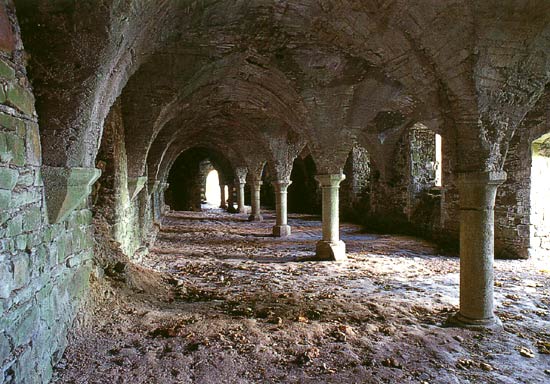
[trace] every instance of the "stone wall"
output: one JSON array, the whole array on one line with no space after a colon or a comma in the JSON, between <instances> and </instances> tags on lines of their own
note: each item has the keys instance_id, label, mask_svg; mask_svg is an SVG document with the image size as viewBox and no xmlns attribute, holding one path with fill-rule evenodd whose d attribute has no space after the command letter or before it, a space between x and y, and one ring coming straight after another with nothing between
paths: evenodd
<instances>
[{"instance_id":1,"label":"stone wall","mask_svg":"<svg viewBox=\"0 0 550 384\"><path fill-rule=\"evenodd\" d=\"M41 147L32 91L26 75L24 56L19 29L11 1L0 0L0 305L2 312L0 319L0 383L46 383L51 379L53 365L61 358L67 342L66 336L73 322L87 291L92 261L93 242L90 211L85 201L63 221L55 224L48 223L41 172Z\"/></svg>"},{"instance_id":2,"label":"stone wall","mask_svg":"<svg viewBox=\"0 0 550 384\"><path fill-rule=\"evenodd\" d=\"M358 219L357 214L365 210L368 201L370 173L371 169L370 160L366 149L357 145L355 145L349 155L344 168L344 173L346 178L340 185L340 210L342 218L346 220L350 220L354 221Z\"/></svg>"},{"instance_id":3,"label":"stone wall","mask_svg":"<svg viewBox=\"0 0 550 384\"><path fill-rule=\"evenodd\" d=\"M392 152L387 155L391 161L380 156L369 159L366 151L360 156L355 154L348 159L345 170L346 175L352 175L349 182L342 182L342 212L349 212L348 218L363 223L368 229L386 232L411 233L432 237L438 235L441 229L443 190L435 187L435 134L424 126L417 124L406 130L396 144ZM352 184L361 191L361 199L354 205L348 202L354 198L347 197ZM357 177L363 181L356 181Z\"/></svg>"},{"instance_id":4,"label":"stone wall","mask_svg":"<svg viewBox=\"0 0 550 384\"><path fill-rule=\"evenodd\" d=\"M495 256L499 258L525 258L529 256L530 219L531 155L529 135L518 133L511 142L504 168L507 173L507 180L498 188L495 206Z\"/></svg>"},{"instance_id":5,"label":"stone wall","mask_svg":"<svg viewBox=\"0 0 550 384\"><path fill-rule=\"evenodd\" d=\"M536 196L540 193L546 196L547 186L545 189L546 181L550 176L550 170L533 166L533 155L544 164L546 162L544 158L550 154L546 149L544 143L545 135L550 133L550 127L548 123L548 96L544 95L538 103L536 108L527 116L511 141L508 151L504 169L507 173L507 181L498 189L495 210L495 252L497 257L504 258L527 258L532 255L543 254L549 248L550 234L545 224L544 215L549 200L544 196ZM536 148L533 153L532 142L539 142L543 146Z\"/></svg>"}]
</instances>

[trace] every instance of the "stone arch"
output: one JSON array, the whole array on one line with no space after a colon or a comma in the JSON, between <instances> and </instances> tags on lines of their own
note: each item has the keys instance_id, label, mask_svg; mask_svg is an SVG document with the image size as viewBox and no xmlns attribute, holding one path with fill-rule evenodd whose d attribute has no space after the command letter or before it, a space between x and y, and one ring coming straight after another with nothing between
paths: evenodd
<instances>
[{"instance_id":1,"label":"stone arch","mask_svg":"<svg viewBox=\"0 0 550 384\"><path fill-rule=\"evenodd\" d=\"M201 190L204 186L205 178L201 173L201 164L206 160L210 163L213 168L217 170L222 179L232 178L234 171L232 166L225 156L218 151L205 147L195 146L181 151L171 166L167 178L169 185L165 193L167 204L176 210L201 210Z\"/></svg>"},{"instance_id":2,"label":"stone arch","mask_svg":"<svg viewBox=\"0 0 550 384\"><path fill-rule=\"evenodd\" d=\"M290 178L292 183L288 188L288 209L290 213L302 213L319 214L321 211L321 192L318 183L314 178L317 173L317 169L315 161L307 147L302 152L293 162L292 172Z\"/></svg>"}]
</instances>

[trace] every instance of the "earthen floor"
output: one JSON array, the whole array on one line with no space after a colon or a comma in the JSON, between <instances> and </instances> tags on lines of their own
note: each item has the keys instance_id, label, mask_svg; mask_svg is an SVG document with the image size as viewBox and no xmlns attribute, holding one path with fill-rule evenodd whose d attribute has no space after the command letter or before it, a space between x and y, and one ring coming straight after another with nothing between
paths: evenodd
<instances>
[{"instance_id":1,"label":"earthen floor","mask_svg":"<svg viewBox=\"0 0 550 384\"><path fill-rule=\"evenodd\" d=\"M151 285L130 289L123 284L94 284L105 299L74 338L55 372L54 382L63 383L550 383L550 298L549 271L535 261L497 261L495 283L497 312L503 323L502 331L476 331L442 326L448 315L458 308L458 258L441 255L430 243L410 237L366 234L354 225L342 224L342 238L347 246L349 261L340 263L312 261L316 242L321 234L319 218L291 214L292 237L282 239L269 236L274 220L272 211L267 213L263 222L248 222L245 215L233 215L214 210L200 213L176 212L166 217L152 252L143 259L141 273L161 276L168 289L154 289Z\"/></svg>"}]
</instances>

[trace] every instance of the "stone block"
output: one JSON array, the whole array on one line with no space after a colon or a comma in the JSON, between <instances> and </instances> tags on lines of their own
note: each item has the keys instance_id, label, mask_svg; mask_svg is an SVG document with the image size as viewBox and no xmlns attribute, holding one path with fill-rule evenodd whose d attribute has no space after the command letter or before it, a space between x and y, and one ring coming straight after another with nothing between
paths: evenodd
<instances>
[{"instance_id":1,"label":"stone block","mask_svg":"<svg viewBox=\"0 0 550 384\"><path fill-rule=\"evenodd\" d=\"M8 149L7 146L6 137L5 133L1 132L0 133L0 155L4 153L7 153Z\"/></svg>"},{"instance_id":2,"label":"stone block","mask_svg":"<svg viewBox=\"0 0 550 384\"><path fill-rule=\"evenodd\" d=\"M3 361L2 362L7 360L10 354L11 350L10 341L6 335L5 332L0 332L0 361Z\"/></svg>"},{"instance_id":3,"label":"stone block","mask_svg":"<svg viewBox=\"0 0 550 384\"><path fill-rule=\"evenodd\" d=\"M347 260L345 244L342 240L335 243L327 241L319 241L316 246L316 257L318 260L335 261L342 261Z\"/></svg>"},{"instance_id":4,"label":"stone block","mask_svg":"<svg viewBox=\"0 0 550 384\"><path fill-rule=\"evenodd\" d=\"M66 168L43 166L42 172L44 183L48 215L50 223L57 223L62 221L70 215L72 211L83 203L91 192L91 187L101 174L100 170L93 168Z\"/></svg>"},{"instance_id":5,"label":"stone block","mask_svg":"<svg viewBox=\"0 0 550 384\"><path fill-rule=\"evenodd\" d=\"M13 189L17 183L19 175L19 171L4 167L0 167L0 189L9 190L13 190Z\"/></svg>"},{"instance_id":6,"label":"stone block","mask_svg":"<svg viewBox=\"0 0 550 384\"><path fill-rule=\"evenodd\" d=\"M13 275L11 270L6 262L2 262L0 265L0 298L5 299L9 297L12 291L13 285Z\"/></svg>"},{"instance_id":7,"label":"stone block","mask_svg":"<svg viewBox=\"0 0 550 384\"><path fill-rule=\"evenodd\" d=\"M0 84L0 104L4 104L7 100L7 96L4 88L2 84Z\"/></svg>"},{"instance_id":8,"label":"stone block","mask_svg":"<svg viewBox=\"0 0 550 384\"><path fill-rule=\"evenodd\" d=\"M6 94L7 98L6 103L11 106L17 109L23 113L28 115L32 115L34 111L34 97L32 93L27 89L15 83L12 83L8 85Z\"/></svg>"},{"instance_id":9,"label":"stone block","mask_svg":"<svg viewBox=\"0 0 550 384\"><path fill-rule=\"evenodd\" d=\"M291 235L291 227L288 225L275 225L273 228L273 235L276 237L286 237Z\"/></svg>"},{"instance_id":10,"label":"stone block","mask_svg":"<svg viewBox=\"0 0 550 384\"><path fill-rule=\"evenodd\" d=\"M39 203L41 200L41 194L36 190L33 189L29 190L17 190L12 193L12 203L11 203L13 207L19 207L35 203Z\"/></svg>"},{"instance_id":11,"label":"stone block","mask_svg":"<svg viewBox=\"0 0 550 384\"><path fill-rule=\"evenodd\" d=\"M0 60L0 77L6 79L10 80L15 79L15 71L10 64L9 64L5 61L1 59Z\"/></svg>"},{"instance_id":12,"label":"stone block","mask_svg":"<svg viewBox=\"0 0 550 384\"><path fill-rule=\"evenodd\" d=\"M23 229L22 230L23 216L19 215L9 220L7 226L7 231L6 236L9 237L14 237L22 233Z\"/></svg>"},{"instance_id":13,"label":"stone block","mask_svg":"<svg viewBox=\"0 0 550 384\"><path fill-rule=\"evenodd\" d=\"M17 118L13 116L3 112L0 112L0 127L4 128L4 130L11 131L16 131L19 124L23 124L20 119Z\"/></svg>"},{"instance_id":14,"label":"stone block","mask_svg":"<svg viewBox=\"0 0 550 384\"><path fill-rule=\"evenodd\" d=\"M0 211L0 225L4 224L9 218L9 217L8 213L4 210L5 211ZM1 202L0 204L0 209L2 209ZM0 194L1 196L1 192Z\"/></svg>"},{"instance_id":15,"label":"stone block","mask_svg":"<svg viewBox=\"0 0 550 384\"><path fill-rule=\"evenodd\" d=\"M56 244L57 258L57 262L59 263L63 263L65 259L66 255L66 251L67 247L65 237L63 236L57 240Z\"/></svg>"},{"instance_id":16,"label":"stone block","mask_svg":"<svg viewBox=\"0 0 550 384\"><path fill-rule=\"evenodd\" d=\"M6 139L8 152L6 155L10 156L5 160L3 158L2 161L10 162L18 166L22 166L25 165L25 148L24 141L16 135L12 134L6 134Z\"/></svg>"},{"instance_id":17,"label":"stone block","mask_svg":"<svg viewBox=\"0 0 550 384\"><path fill-rule=\"evenodd\" d=\"M0 210L5 210L9 208L12 195L11 191L7 190L0 190Z\"/></svg>"},{"instance_id":18,"label":"stone block","mask_svg":"<svg viewBox=\"0 0 550 384\"><path fill-rule=\"evenodd\" d=\"M40 207L30 207L24 214L23 219L23 231L32 231L38 228L42 225L42 221L43 217Z\"/></svg>"},{"instance_id":19,"label":"stone block","mask_svg":"<svg viewBox=\"0 0 550 384\"><path fill-rule=\"evenodd\" d=\"M38 125L34 123L29 123L27 127L26 134L26 160L28 164L32 165L37 166L41 165L41 145L39 133Z\"/></svg>"},{"instance_id":20,"label":"stone block","mask_svg":"<svg viewBox=\"0 0 550 384\"><path fill-rule=\"evenodd\" d=\"M14 289L19 289L27 285L30 277L30 267L29 258L27 254L23 254L13 259L13 271Z\"/></svg>"},{"instance_id":21,"label":"stone block","mask_svg":"<svg viewBox=\"0 0 550 384\"><path fill-rule=\"evenodd\" d=\"M35 177L32 171L33 170L26 170L23 172L19 172L19 177L17 181L17 185L25 187L33 186Z\"/></svg>"},{"instance_id":22,"label":"stone block","mask_svg":"<svg viewBox=\"0 0 550 384\"><path fill-rule=\"evenodd\" d=\"M34 186L43 186L43 183L41 171L39 168L37 168L34 173L35 175Z\"/></svg>"},{"instance_id":23,"label":"stone block","mask_svg":"<svg viewBox=\"0 0 550 384\"><path fill-rule=\"evenodd\" d=\"M15 239L15 243L16 247L17 250L22 251L26 249L27 247L27 235L23 234L22 235L18 235Z\"/></svg>"},{"instance_id":24,"label":"stone block","mask_svg":"<svg viewBox=\"0 0 550 384\"><path fill-rule=\"evenodd\" d=\"M530 233L530 229L528 225L518 225L517 228L517 236L522 237L529 237Z\"/></svg>"}]
</instances>

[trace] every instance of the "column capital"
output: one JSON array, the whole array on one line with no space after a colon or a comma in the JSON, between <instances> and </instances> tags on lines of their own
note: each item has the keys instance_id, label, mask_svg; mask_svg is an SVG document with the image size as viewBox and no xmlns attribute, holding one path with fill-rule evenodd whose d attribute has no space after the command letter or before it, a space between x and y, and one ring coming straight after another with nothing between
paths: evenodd
<instances>
[{"instance_id":1,"label":"column capital","mask_svg":"<svg viewBox=\"0 0 550 384\"><path fill-rule=\"evenodd\" d=\"M506 179L506 172L472 172L470 173L460 173L458 176L458 183L460 206L460 210L472 210L476 211L483 210L493 210L495 202L497 187L503 183Z\"/></svg>"},{"instance_id":2,"label":"column capital","mask_svg":"<svg viewBox=\"0 0 550 384\"><path fill-rule=\"evenodd\" d=\"M486 184L491 185L495 185L497 186L505 182L507 178L507 173L504 171L490 171L486 172L464 172L458 173L458 185L482 185Z\"/></svg>"},{"instance_id":3,"label":"column capital","mask_svg":"<svg viewBox=\"0 0 550 384\"><path fill-rule=\"evenodd\" d=\"M324 174L316 175L315 178L320 184L322 188L329 187L338 187L339 185L346 177L343 173L338 173L340 174Z\"/></svg>"},{"instance_id":4,"label":"column capital","mask_svg":"<svg viewBox=\"0 0 550 384\"><path fill-rule=\"evenodd\" d=\"M250 181L250 185L253 187L257 186L261 186L263 185L263 181L261 180L253 179L251 180Z\"/></svg>"},{"instance_id":5,"label":"column capital","mask_svg":"<svg viewBox=\"0 0 550 384\"><path fill-rule=\"evenodd\" d=\"M292 181L287 179L283 179L279 180L275 180L271 183L276 190L279 190L286 191L286 190L292 183Z\"/></svg>"},{"instance_id":6,"label":"column capital","mask_svg":"<svg viewBox=\"0 0 550 384\"><path fill-rule=\"evenodd\" d=\"M245 184L246 182L246 177L248 173L248 169L245 167L237 167L234 172L235 176L235 181L240 184Z\"/></svg>"}]
</instances>

